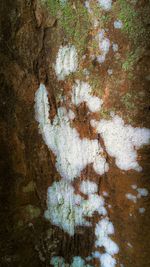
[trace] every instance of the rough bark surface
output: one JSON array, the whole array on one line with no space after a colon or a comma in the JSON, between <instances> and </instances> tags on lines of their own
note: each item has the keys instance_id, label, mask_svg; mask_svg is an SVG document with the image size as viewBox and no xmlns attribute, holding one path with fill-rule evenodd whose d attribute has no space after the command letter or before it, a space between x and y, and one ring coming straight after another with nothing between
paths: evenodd
<instances>
[{"instance_id":1,"label":"rough bark surface","mask_svg":"<svg viewBox=\"0 0 150 267\"><path fill-rule=\"evenodd\" d=\"M44 82L47 86L51 108L51 119L56 113L60 97L70 90L72 82L77 76L72 76L65 82L58 82L53 67L59 47L67 42L62 28L58 24L56 19L49 14L48 10L35 1L2 0L0 6L1 29L0 34L0 134L1 138L0 145L0 225L0 266L31 267L50 266L50 260L53 255L63 256L66 262L70 263L73 256L78 255L84 258L90 254L94 246L94 228L78 227L75 235L71 237L60 229L44 219L43 214L46 209L47 188L55 181L60 181L60 176L55 167L55 156L48 149L38 131L38 126L35 120L34 107L34 97L40 82ZM148 147L144 147L138 152L140 165L143 167L143 171L139 173L132 171L123 172L116 167L113 159L107 158L111 167L108 173L102 176L97 175L93 170L92 166L88 166L82 173L81 177L74 182L76 190L80 179L88 177L99 185L99 192L106 191L110 194L106 201L106 205L111 205L109 216L115 227L115 239L120 249L118 256L118 266L122 263L126 267L150 267L150 233L149 229L150 221L150 207L148 198L140 200L136 205L125 198L125 194L132 191L130 185L135 184L150 190L149 176L150 172ZM150 54L143 36L140 36L143 48L142 53L133 66L132 71L133 77L128 78L128 71L121 68L119 64L112 63L114 75L108 77L107 70L112 62L112 56L111 51L105 64L100 68L96 62L91 63L91 71L96 85L100 80L101 88L101 93L104 103L104 115L112 110L123 117L126 123L130 123L134 126L150 127L149 114L150 110L148 89L150 77L149 76ZM76 117L74 125L78 130L81 137L98 138L97 134L92 132L89 123L89 118L85 116L87 109L86 105L81 105L79 109L74 110ZM121 51L117 53L116 59L125 58L127 50L132 44L124 33L114 32L110 25L110 36L119 43ZM143 8L148 9L148 1L140 1L136 8ZM143 214L138 213L138 208L143 206L147 211ZM90 65L87 51L87 60L83 63L84 69ZM67 107L68 101L63 103ZM132 243L132 248L127 244ZM99 266L97 261L94 266Z\"/></svg>"}]
</instances>

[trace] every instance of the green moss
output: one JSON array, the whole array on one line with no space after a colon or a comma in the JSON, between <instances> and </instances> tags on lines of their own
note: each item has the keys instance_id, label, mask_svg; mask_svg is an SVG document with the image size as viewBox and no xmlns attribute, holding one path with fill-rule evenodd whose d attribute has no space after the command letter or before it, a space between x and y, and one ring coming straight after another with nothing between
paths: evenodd
<instances>
[{"instance_id":1,"label":"green moss","mask_svg":"<svg viewBox=\"0 0 150 267\"><path fill-rule=\"evenodd\" d=\"M143 44L143 37L146 43L149 39L149 35L146 25L148 22L150 17L148 14L147 19L144 20L145 14L143 13L145 13L143 8L137 9L134 1L130 2L130 3L125 0L118 0L116 3L115 7L118 8L117 4L118 6L119 4L119 12L117 8L116 11L117 16L118 14L119 19L121 19L123 23L123 30L133 42L136 46L140 44L144 45Z\"/></svg>"},{"instance_id":2,"label":"green moss","mask_svg":"<svg viewBox=\"0 0 150 267\"><path fill-rule=\"evenodd\" d=\"M23 192L26 193L33 192L35 188L35 183L32 181L30 181L27 185L23 187Z\"/></svg>"},{"instance_id":3,"label":"green moss","mask_svg":"<svg viewBox=\"0 0 150 267\"><path fill-rule=\"evenodd\" d=\"M121 102L123 103L126 108L126 109L131 110L135 109L134 98L132 94L128 92L129 93L127 93L121 98Z\"/></svg>"},{"instance_id":4,"label":"green moss","mask_svg":"<svg viewBox=\"0 0 150 267\"><path fill-rule=\"evenodd\" d=\"M95 93L101 98L103 94L102 86L101 81L99 78L100 77L94 76L96 77L91 76L90 84L92 88L92 93L94 94Z\"/></svg>"},{"instance_id":5,"label":"green moss","mask_svg":"<svg viewBox=\"0 0 150 267\"><path fill-rule=\"evenodd\" d=\"M119 20L120 18L123 22L123 30L128 33L132 38L132 36L134 29L134 23L137 17L137 13L134 8L134 7L130 6L132 5L127 2L128 1L123 0L119 0L120 7Z\"/></svg>"},{"instance_id":6,"label":"green moss","mask_svg":"<svg viewBox=\"0 0 150 267\"><path fill-rule=\"evenodd\" d=\"M82 3L78 0L76 1L74 5L69 2L67 2L64 4L62 4L62 1L54 0L46 0L45 3L49 9L50 12L52 16L56 17L57 20L59 25L63 30L65 35L68 40L68 42L73 43L77 48L79 53L82 53L84 49L85 51L89 27L89 20L88 13L86 9Z\"/></svg>"},{"instance_id":7,"label":"green moss","mask_svg":"<svg viewBox=\"0 0 150 267\"><path fill-rule=\"evenodd\" d=\"M128 78L129 80L133 80L135 78L134 74L134 70L136 66L136 64L137 64L141 54L142 49L141 51L138 47L135 51L128 52L127 51L126 58L122 64L122 70L128 73Z\"/></svg>"},{"instance_id":8,"label":"green moss","mask_svg":"<svg viewBox=\"0 0 150 267\"><path fill-rule=\"evenodd\" d=\"M95 3L98 1L91 1L90 6L91 10L92 9L94 16L94 18L99 19L101 18L101 13L102 15L101 9L98 3ZM93 16L92 14L91 16Z\"/></svg>"},{"instance_id":9,"label":"green moss","mask_svg":"<svg viewBox=\"0 0 150 267\"><path fill-rule=\"evenodd\" d=\"M29 220L30 218L31 220L35 218L38 218L40 216L41 212L39 208L29 204L29 206L28 204L25 208L25 211L28 218L29 216Z\"/></svg>"},{"instance_id":10,"label":"green moss","mask_svg":"<svg viewBox=\"0 0 150 267\"><path fill-rule=\"evenodd\" d=\"M42 3L46 5L49 9L52 16L56 17L60 6L60 1L58 0L42 0Z\"/></svg>"},{"instance_id":11,"label":"green moss","mask_svg":"<svg viewBox=\"0 0 150 267\"><path fill-rule=\"evenodd\" d=\"M102 15L101 18L101 23L103 27L103 28L107 27L107 26L111 19L111 16L108 14L104 14L106 15Z\"/></svg>"},{"instance_id":12,"label":"green moss","mask_svg":"<svg viewBox=\"0 0 150 267\"><path fill-rule=\"evenodd\" d=\"M102 119L110 119L110 111L106 109L102 108L100 111L100 115Z\"/></svg>"},{"instance_id":13,"label":"green moss","mask_svg":"<svg viewBox=\"0 0 150 267\"><path fill-rule=\"evenodd\" d=\"M138 53L137 55L135 51L135 53L133 52L129 52L128 54L127 52L127 56L126 59L122 65L122 69L125 71L133 71L135 63L138 61Z\"/></svg>"},{"instance_id":14,"label":"green moss","mask_svg":"<svg viewBox=\"0 0 150 267\"><path fill-rule=\"evenodd\" d=\"M92 1L90 5L91 7L94 15L94 19L95 18L100 22L100 26L103 27L107 26L107 23L110 22L111 18L112 18L112 14L111 13L107 13L103 11L97 2L98 1L93 1L93 3Z\"/></svg>"},{"instance_id":15,"label":"green moss","mask_svg":"<svg viewBox=\"0 0 150 267\"><path fill-rule=\"evenodd\" d=\"M85 75L83 71L84 70L80 68L75 72L77 73L72 73L70 76L70 81L72 81L72 79L77 79L82 80L80 79L84 80L85 79Z\"/></svg>"}]
</instances>

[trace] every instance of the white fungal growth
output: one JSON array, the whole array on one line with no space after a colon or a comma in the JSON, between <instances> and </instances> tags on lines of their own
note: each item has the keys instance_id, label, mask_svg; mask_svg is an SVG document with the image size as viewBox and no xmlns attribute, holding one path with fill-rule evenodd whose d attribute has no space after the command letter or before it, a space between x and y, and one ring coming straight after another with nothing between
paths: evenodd
<instances>
[{"instance_id":1,"label":"white fungal growth","mask_svg":"<svg viewBox=\"0 0 150 267\"><path fill-rule=\"evenodd\" d=\"M114 227L112 223L106 218L105 218L101 220L96 225L95 231L96 241L95 243L96 247L104 247L106 251L106 253L110 254L112 256L118 253L119 249L118 245L112 240L110 239L109 235L115 234L114 233Z\"/></svg>"},{"instance_id":2,"label":"white fungal growth","mask_svg":"<svg viewBox=\"0 0 150 267\"><path fill-rule=\"evenodd\" d=\"M112 0L98 0L100 6L103 10L108 11L111 9L112 5Z\"/></svg>"},{"instance_id":3,"label":"white fungal growth","mask_svg":"<svg viewBox=\"0 0 150 267\"><path fill-rule=\"evenodd\" d=\"M115 267L116 263L116 261L110 254L106 253L104 253L102 254L97 251L93 253L93 257L96 258L98 258L101 264L100 266L103 267Z\"/></svg>"},{"instance_id":4,"label":"white fungal growth","mask_svg":"<svg viewBox=\"0 0 150 267\"><path fill-rule=\"evenodd\" d=\"M119 48L117 43L113 43L112 46L113 51L116 52L117 52Z\"/></svg>"},{"instance_id":5,"label":"white fungal growth","mask_svg":"<svg viewBox=\"0 0 150 267\"><path fill-rule=\"evenodd\" d=\"M79 176L81 172L87 165L92 163L94 169L97 173L101 175L108 171L108 165L105 158L99 154L104 151L97 140L90 140L86 138L80 139L79 134L76 129L70 126L70 111L69 114L66 109L62 107L57 109L57 114L54 119L52 124L49 119L49 108L47 91L44 85L40 85L40 86L36 93L35 102L35 106L36 118L39 123L40 132L41 132L43 139L50 150L52 150L56 157L56 166L57 170L63 178L71 181L75 178ZM71 119L73 119L73 113Z\"/></svg>"},{"instance_id":6,"label":"white fungal growth","mask_svg":"<svg viewBox=\"0 0 150 267\"><path fill-rule=\"evenodd\" d=\"M92 10L90 6L90 1L88 0L85 1L85 6L87 9L87 10L91 15L92 11Z\"/></svg>"},{"instance_id":7,"label":"white fungal growth","mask_svg":"<svg viewBox=\"0 0 150 267\"><path fill-rule=\"evenodd\" d=\"M116 260L112 257L119 252L119 248L117 244L113 241L110 239L109 235L115 234L114 233L114 227L112 223L107 219L109 218L104 218L97 223L99 224L96 224L95 233L96 238L95 245L97 247L104 247L106 252L104 253L103 254L97 251L96 251L93 253L92 254L94 258L98 258L99 259L101 264L100 266L103 267L115 267L116 264Z\"/></svg>"},{"instance_id":8,"label":"white fungal growth","mask_svg":"<svg viewBox=\"0 0 150 267\"><path fill-rule=\"evenodd\" d=\"M103 102L100 98L91 95L92 91L92 89L90 85L88 83L77 80L72 89L72 103L77 106L79 106L82 102L86 102L86 103L88 107L91 112L95 112L99 111Z\"/></svg>"},{"instance_id":9,"label":"white fungal growth","mask_svg":"<svg viewBox=\"0 0 150 267\"><path fill-rule=\"evenodd\" d=\"M93 27L96 28L99 26L99 21L96 19L94 19L93 22Z\"/></svg>"},{"instance_id":10,"label":"white fungal growth","mask_svg":"<svg viewBox=\"0 0 150 267\"><path fill-rule=\"evenodd\" d=\"M71 110L69 110L68 115L68 119L69 117L70 121L75 119L75 113Z\"/></svg>"},{"instance_id":11,"label":"white fungal growth","mask_svg":"<svg viewBox=\"0 0 150 267\"><path fill-rule=\"evenodd\" d=\"M108 69L107 71L108 75L112 75L113 74L113 70L112 69Z\"/></svg>"},{"instance_id":12,"label":"white fungal growth","mask_svg":"<svg viewBox=\"0 0 150 267\"><path fill-rule=\"evenodd\" d=\"M50 110L49 106L48 97L48 93L45 86L46 85L40 84L40 86L35 95L35 119L38 121L40 130L42 131L45 126L46 125L50 123L49 116L49 110ZM41 115L42 113L42 117Z\"/></svg>"},{"instance_id":13,"label":"white fungal growth","mask_svg":"<svg viewBox=\"0 0 150 267\"><path fill-rule=\"evenodd\" d=\"M91 224L87 219L86 221L85 216L88 217L92 217L93 213L97 211L97 212L102 215L107 212L106 211L104 207L104 199L100 196L96 194L93 194L89 195L88 199L86 200L78 194L74 194L74 189L71 184L66 181L62 179L62 180L58 182L54 182L52 186L48 188L47 199L47 209L45 212L45 218L51 222L53 224L59 227L72 236L75 232L75 227L78 226L91 226Z\"/></svg>"},{"instance_id":14,"label":"white fungal growth","mask_svg":"<svg viewBox=\"0 0 150 267\"><path fill-rule=\"evenodd\" d=\"M71 264L69 264L65 263L65 262L64 258L56 256L54 257L52 257L51 262L50 261L51 265L53 265L55 267L93 267L90 265L85 263L85 262L81 257L77 256L73 257L73 260Z\"/></svg>"},{"instance_id":15,"label":"white fungal growth","mask_svg":"<svg viewBox=\"0 0 150 267\"><path fill-rule=\"evenodd\" d=\"M85 210L86 214L86 216L87 216L91 217L96 210L100 215L106 215L107 213L106 209L104 207L104 199L100 196L96 194L91 194L88 196L88 200L83 201L81 207L82 205L82 209Z\"/></svg>"},{"instance_id":16,"label":"white fungal growth","mask_svg":"<svg viewBox=\"0 0 150 267\"><path fill-rule=\"evenodd\" d=\"M102 53L106 55L109 51L110 45L110 40L107 38L105 38L100 42L99 47L102 52Z\"/></svg>"},{"instance_id":17,"label":"white fungal growth","mask_svg":"<svg viewBox=\"0 0 150 267\"><path fill-rule=\"evenodd\" d=\"M123 26L123 24L121 20L118 20L114 21L114 28L119 29L121 29Z\"/></svg>"},{"instance_id":18,"label":"white fungal growth","mask_svg":"<svg viewBox=\"0 0 150 267\"><path fill-rule=\"evenodd\" d=\"M110 254L106 253L102 254L100 258L101 266L102 267L115 267L116 263L116 261Z\"/></svg>"},{"instance_id":19,"label":"white fungal growth","mask_svg":"<svg viewBox=\"0 0 150 267\"><path fill-rule=\"evenodd\" d=\"M58 266L65 267L66 267L64 258L63 257L55 256L56 257L52 257L50 263L52 265L55 267L60 267Z\"/></svg>"},{"instance_id":20,"label":"white fungal growth","mask_svg":"<svg viewBox=\"0 0 150 267\"><path fill-rule=\"evenodd\" d=\"M144 197L148 196L148 190L144 188L137 188L137 186L136 185L132 185L131 187L136 190L138 194L136 196L130 193L126 194L126 196L127 198L135 203L138 202L136 201L142 197Z\"/></svg>"},{"instance_id":21,"label":"white fungal growth","mask_svg":"<svg viewBox=\"0 0 150 267\"><path fill-rule=\"evenodd\" d=\"M130 193L127 193L126 196L126 198L134 202L135 204L137 201L137 197L134 195Z\"/></svg>"},{"instance_id":22,"label":"white fungal growth","mask_svg":"<svg viewBox=\"0 0 150 267\"><path fill-rule=\"evenodd\" d=\"M140 147L149 143L150 135L150 130L145 128L137 128L139 127L134 128L130 125L125 125L125 124L121 117L120 117L116 115L112 114L112 119L110 120L106 120L104 119L98 122L94 120L91 121L91 125L96 128L97 132L100 133L104 141L107 153L111 156L115 158L116 165L121 169L124 170L128 170L133 169L137 171L141 171L142 169L139 165L137 161L137 152L136 150L140 148Z\"/></svg>"},{"instance_id":23,"label":"white fungal growth","mask_svg":"<svg viewBox=\"0 0 150 267\"><path fill-rule=\"evenodd\" d=\"M137 190L137 186L138 185L135 184L131 185L131 188L135 190L136 188Z\"/></svg>"},{"instance_id":24,"label":"white fungal growth","mask_svg":"<svg viewBox=\"0 0 150 267\"><path fill-rule=\"evenodd\" d=\"M81 257L77 256L76 255L73 259L73 263L72 261L71 267L93 267L90 265L85 263L85 262Z\"/></svg>"},{"instance_id":25,"label":"white fungal growth","mask_svg":"<svg viewBox=\"0 0 150 267\"><path fill-rule=\"evenodd\" d=\"M75 72L77 70L78 64L78 57L77 52L75 46L68 45L66 46L61 46L59 49L58 54L56 59L55 70L58 80L64 80L66 76L67 76L71 73Z\"/></svg>"},{"instance_id":26,"label":"white fungal growth","mask_svg":"<svg viewBox=\"0 0 150 267\"><path fill-rule=\"evenodd\" d=\"M66 4L67 2L67 0L60 0L61 5L62 4Z\"/></svg>"},{"instance_id":27,"label":"white fungal growth","mask_svg":"<svg viewBox=\"0 0 150 267\"><path fill-rule=\"evenodd\" d=\"M108 192L104 191L102 193L104 197L108 197L109 196Z\"/></svg>"},{"instance_id":28,"label":"white fungal growth","mask_svg":"<svg viewBox=\"0 0 150 267\"><path fill-rule=\"evenodd\" d=\"M98 38L100 53L101 51L101 55L97 56L97 60L99 63L103 63L105 60L107 54L108 54L110 47L110 41L109 39L105 37L105 31L103 28L96 37L97 40Z\"/></svg>"},{"instance_id":29,"label":"white fungal growth","mask_svg":"<svg viewBox=\"0 0 150 267\"><path fill-rule=\"evenodd\" d=\"M95 193L98 191L98 187L97 184L88 180L84 181L82 181L80 185L80 190L83 194L87 194L87 195Z\"/></svg>"},{"instance_id":30,"label":"white fungal growth","mask_svg":"<svg viewBox=\"0 0 150 267\"><path fill-rule=\"evenodd\" d=\"M148 190L145 188L137 188L137 191L140 195L141 196L145 197L148 196Z\"/></svg>"},{"instance_id":31,"label":"white fungal growth","mask_svg":"<svg viewBox=\"0 0 150 267\"><path fill-rule=\"evenodd\" d=\"M104 28L103 30L102 28L96 37L96 39L98 39L100 41L104 38L105 32Z\"/></svg>"}]
</instances>

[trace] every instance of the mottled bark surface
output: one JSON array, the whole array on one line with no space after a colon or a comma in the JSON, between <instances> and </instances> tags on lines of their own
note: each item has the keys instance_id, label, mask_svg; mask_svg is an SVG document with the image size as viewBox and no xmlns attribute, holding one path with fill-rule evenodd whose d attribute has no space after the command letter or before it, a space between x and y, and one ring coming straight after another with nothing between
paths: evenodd
<instances>
[{"instance_id":1,"label":"mottled bark surface","mask_svg":"<svg viewBox=\"0 0 150 267\"><path fill-rule=\"evenodd\" d=\"M90 31L87 37L85 46L81 56L86 55L86 59L81 61L78 73L70 76L66 81L58 82L53 68L60 45L68 43L68 37L54 16L44 7L39 5L37 1L13 0L2 0L0 4L0 19L1 23L0 38L0 167L0 266L20 267L41 266L50 266L50 260L53 255L65 257L66 262L70 263L73 256L78 255L85 258L92 252L94 245L94 228L78 227L76 233L72 238L60 229L44 219L43 215L46 208L47 187L61 178L55 167L55 156L48 149L38 131L38 125L35 120L34 107L34 96L40 82L44 82L47 86L51 108L51 119L55 115L60 104L60 98L66 95L75 79L83 76L82 68L89 68L95 92L104 100L103 114L97 115L86 116L87 108L84 104L74 111L76 115L73 125L79 132L81 137L99 138L97 134L92 132L89 122L90 118L109 117L109 112L113 110L132 126L149 127L149 82L150 52L148 46L148 38L144 32L140 32L135 44L128 34L113 30L111 19L106 22L110 33L109 37L119 44L120 49L116 56L110 51L105 63L101 66L89 58L90 49L94 49L90 45L94 31ZM88 177L99 185L99 192L108 191L109 197L105 199L107 205L112 205L108 210L109 216L115 227L115 239L120 249L118 256L118 266L122 263L126 267L150 267L150 233L149 229L150 221L150 212L149 197L140 199L136 205L125 197L125 193L132 192L131 185L136 184L150 190L150 180L149 153L148 146L143 148L138 152L140 165L144 168L142 172L129 171L125 172L118 169L112 158L107 158L111 167L108 173L102 176L97 175L93 170L92 166L88 166L83 171L81 177L73 181L77 192L79 180ZM149 24L147 15L149 8L148 1L141 1L134 8L141 12L138 20L141 30L141 19L148 34ZM147 209L143 215L138 212L139 206ZM114 74L109 77L107 72L111 65ZM136 46L140 48L140 54L135 54ZM66 98L63 105L68 107L68 102ZM130 53L135 56L127 58ZM97 216L92 219L96 222ZM132 248L127 244L132 243ZM98 266L96 260L94 266Z\"/></svg>"}]
</instances>

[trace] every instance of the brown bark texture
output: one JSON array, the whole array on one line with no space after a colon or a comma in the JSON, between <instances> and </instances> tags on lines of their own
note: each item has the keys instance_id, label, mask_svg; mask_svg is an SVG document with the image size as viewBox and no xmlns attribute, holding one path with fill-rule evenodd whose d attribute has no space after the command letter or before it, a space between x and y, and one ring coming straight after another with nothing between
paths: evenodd
<instances>
[{"instance_id":1,"label":"brown bark texture","mask_svg":"<svg viewBox=\"0 0 150 267\"><path fill-rule=\"evenodd\" d=\"M94 232L94 227L77 227L75 235L71 237L60 228L52 224L43 217L46 209L47 188L52 185L54 181L59 181L61 177L55 166L56 158L52 151L48 149L38 129L38 124L35 118L34 101L36 92L41 82L45 84L49 95L50 115L52 121L57 112L57 109L60 105L60 98L67 95L76 79L83 79L80 69L89 67L93 84L96 88L94 94L103 98L103 114L88 115L88 108L84 102L78 107L74 107L75 119L72 124L78 131L81 138L98 139L105 150L105 146L99 135L93 131L90 125L90 119L106 118L112 110L124 119L125 123L130 124L134 127L144 127L149 128L150 124L149 117L150 107L149 103L150 63L150 53L148 39L144 32L138 36L136 46L133 39L129 37L127 32L114 30L112 23L112 18L106 22L110 38L119 44L119 50L114 56L113 51L109 51L105 63L100 66L95 60L91 60L89 55L92 51L91 39L95 32L90 27L85 42L86 44L79 58L86 54L86 59L80 62L80 68L77 74L72 74L64 81L58 81L53 67L60 46L71 42L64 30L64 26L59 23L57 18L49 12L47 8L35 0L1 0L0 9L0 137L0 267L37 267L50 266L50 260L52 256L60 256L64 258L66 263L70 264L74 256L79 256L85 259L93 251L95 239ZM141 198L136 204L125 197L126 193L135 193L130 185L135 184L140 188L150 189L149 147L145 146L138 151L138 161L143 169L141 173L133 170L123 171L116 167L115 160L106 153L105 157L110 167L108 172L103 175L98 175L90 164L82 171L81 176L74 180L73 185L77 193L80 181L87 178L96 183L100 195L104 191L108 192L105 202L108 209L108 215L114 226L115 232L113 239L119 246L119 252L116 257L117 266L134 267L150 267L150 261L150 206L149 197ZM144 0L139 2L133 7L138 11L142 10L138 19L143 20L148 33L149 23L146 19L149 8L149 2ZM82 3L85 1L70 1L75 10L78 2ZM69 100L65 98L63 105L69 110ZM145 207L145 213L139 214L139 207ZM114 70L112 75L108 75L107 71L110 67ZM93 224L97 223L97 214L92 217ZM99 266L99 261L95 260L91 264ZM140 55L135 53L137 47L140 47Z\"/></svg>"}]
</instances>

